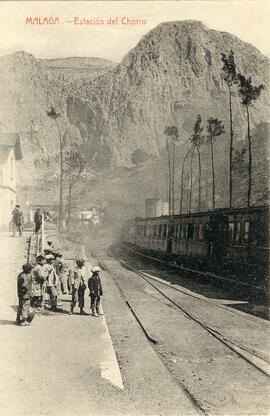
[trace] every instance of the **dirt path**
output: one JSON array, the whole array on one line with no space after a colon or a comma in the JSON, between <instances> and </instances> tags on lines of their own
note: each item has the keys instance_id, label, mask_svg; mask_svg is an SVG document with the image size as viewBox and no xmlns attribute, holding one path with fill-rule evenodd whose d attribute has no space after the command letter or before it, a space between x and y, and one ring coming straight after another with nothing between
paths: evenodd
<instances>
[{"instance_id":1,"label":"dirt path","mask_svg":"<svg viewBox=\"0 0 270 416\"><path fill-rule=\"evenodd\" d=\"M94 416L157 415L164 416L195 415L199 414L189 399L172 377L144 337L135 320L128 312L109 275L104 274L103 279L105 295L104 306L106 320L110 322L110 329L119 360L124 384L124 391L118 388L102 376L108 353L103 348L106 332L99 318L76 315L70 316L65 313L36 317L30 327L19 327L14 324L17 303L16 290L16 277L24 260L25 240L2 235L0 240L1 290L0 317L0 364L1 368L0 411L1 416L48 415L58 416L90 415ZM64 311L68 312L70 299L67 295L62 299ZM86 293L87 308L89 313L89 299ZM120 344L124 344L124 349L118 348Z\"/></svg>"}]
</instances>

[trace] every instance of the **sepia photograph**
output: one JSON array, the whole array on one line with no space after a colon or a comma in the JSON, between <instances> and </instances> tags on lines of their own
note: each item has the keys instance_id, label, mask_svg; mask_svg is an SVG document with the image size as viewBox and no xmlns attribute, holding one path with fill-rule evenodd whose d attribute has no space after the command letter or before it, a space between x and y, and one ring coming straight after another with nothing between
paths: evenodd
<instances>
[{"instance_id":1,"label":"sepia photograph","mask_svg":"<svg viewBox=\"0 0 270 416\"><path fill-rule=\"evenodd\" d=\"M270 124L270 0L66 1L0 1L0 340L0 416L270 416L269 198Z\"/></svg>"}]
</instances>

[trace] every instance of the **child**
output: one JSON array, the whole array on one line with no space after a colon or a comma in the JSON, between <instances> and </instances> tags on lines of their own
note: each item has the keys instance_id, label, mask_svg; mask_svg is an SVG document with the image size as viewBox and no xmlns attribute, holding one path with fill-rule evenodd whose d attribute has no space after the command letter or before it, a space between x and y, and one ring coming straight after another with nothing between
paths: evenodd
<instances>
[{"instance_id":1,"label":"child","mask_svg":"<svg viewBox=\"0 0 270 416\"><path fill-rule=\"evenodd\" d=\"M85 266L85 260L82 258L80 258L76 260L76 264L74 268L70 270L70 283L72 290L72 294L71 309L69 313L71 315L73 314L74 308L78 302L80 309L80 314L83 315L88 315L84 310L84 297L86 286L85 284L86 280L86 276L87 270Z\"/></svg>"},{"instance_id":2,"label":"child","mask_svg":"<svg viewBox=\"0 0 270 416\"><path fill-rule=\"evenodd\" d=\"M41 255L36 258L36 264L32 272L32 286L33 296L31 300L31 306L39 312L41 312L43 300L42 298L43 294L43 286L46 280L48 274L46 268L45 270L46 258Z\"/></svg>"},{"instance_id":3,"label":"child","mask_svg":"<svg viewBox=\"0 0 270 416\"><path fill-rule=\"evenodd\" d=\"M17 290L19 301L19 305L17 313L16 323L21 326L28 326L32 320L29 314L30 306L31 290L31 286L32 278L31 274L33 267L32 265L27 263L22 266L22 272L18 275L17 280ZM22 320L19 319L22 317Z\"/></svg>"},{"instance_id":4,"label":"child","mask_svg":"<svg viewBox=\"0 0 270 416\"><path fill-rule=\"evenodd\" d=\"M103 294L102 286L101 281L99 276L99 272L102 270L97 266L96 266L91 269L92 275L89 279L88 282L88 287L90 292L91 302L92 315L96 317L103 314L100 310L100 298Z\"/></svg>"}]
</instances>

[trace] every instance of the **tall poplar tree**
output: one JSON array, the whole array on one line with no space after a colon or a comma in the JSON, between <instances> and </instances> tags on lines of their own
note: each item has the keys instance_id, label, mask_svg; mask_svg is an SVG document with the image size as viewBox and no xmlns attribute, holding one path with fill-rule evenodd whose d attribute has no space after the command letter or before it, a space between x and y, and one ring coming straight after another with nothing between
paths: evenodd
<instances>
[{"instance_id":1,"label":"tall poplar tree","mask_svg":"<svg viewBox=\"0 0 270 416\"><path fill-rule=\"evenodd\" d=\"M229 105L229 111L230 133L230 141L229 162L229 207L232 208L232 177L233 143L233 128L232 105L232 86L237 83L237 77L236 66L234 58L234 52L231 50L228 56L222 53L222 57L221 59L223 63L223 69L222 67L224 79L228 87Z\"/></svg>"},{"instance_id":2,"label":"tall poplar tree","mask_svg":"<svg viewBox=\"0 0 270 416\"><path fill-rule=\"evenodd\" d=\"M250 121L250 114L249 109L253 102L254 102L258 99L260 95L262 90L264 89L264 85L262 84L255 86L252 85L252 78L250 77L247 78L240 73L238 74L239 88L238 93L241 98L242 104L246 107L247 123L247 127L248 149L248 158L249 156L248 165L248 185L247 204L249 208L251 204L252 173L252 152L251 144Z\"/></svg>"}]
</instances>

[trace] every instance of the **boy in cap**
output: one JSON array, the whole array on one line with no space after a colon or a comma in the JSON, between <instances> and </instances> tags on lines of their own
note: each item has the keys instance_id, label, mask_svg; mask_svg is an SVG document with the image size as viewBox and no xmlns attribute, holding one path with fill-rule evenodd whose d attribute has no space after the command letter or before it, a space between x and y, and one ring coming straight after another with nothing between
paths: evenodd
<instances>
[{"instance_id":1,"label":"boy in cap","mask_svg":"<svg viewBox=\"0 0 270 416\"><path fill-rule=\"evenodd\" d=\"M83 315L87 315L83 308L84 308L84 297L86 286L86 273L87 271L85 267L85 260L83 259L78 259L77 258L75 267L70 271L70 282L72 290L72 296L71 309L69 313L70 315L73 314L74 308L75 307L77 302L78 302L80 310L80 314Z\"/></svg>"},{"instance_id":2,"label":"boy in cap","mask_svg":"<svg viewBox=\"0 0 270 416\"><path fill-rule=\"evenodd\" d=\"M59 312L62 309L58 309L57 304L58 288L59 278L55 270L54 265L53 263L55 258L54 255L50 254L46 256L46 262L47 260L46 268L48 276L47 279L47 290L50 297L51 307L51 311Z\"/></svg>"},{"instance_id":3,"label":"boy in cap","mask_svg":"<svg viewBox=\"0 0 270 416\"><path fill-rule=\"evenodd\" d=\"M101 310L100 309L100 298L103 294L103 291L101 281L99 276L99 272L102 270L97 266L95 266L91 269L92 275L88 281L88 286L90 293L92 314L93 316L97 317L102 314Z\"/></svg>"},{"instance_id":4,"label":"boy in cap","mask_svg":"<svg viewBox=\"0 0 270 416\"><path fill-rule=\"evenodd\" d=\"M44 256L41 255L36 258L36 264L32 272L32 285L33 297L31 300L31 305L39 311L40 311L42 304L42 291L43 285L47 277L47 271L45 267L44 267L46 263L46 260Z\"/></svg>"},{"instance_id":5,"label":"boy in cap","mask_svg":"<svg viewBox=\"0 0 270 416\"><path fill-rule=\"evenodd\" d=\"M64 263L60 263L58 269L58 274L60 282L61 288L63 294L67 294L68 292L68 285L69 267L68 265L65 261Z\"/></svg>"},{"instance_id":6,"label":"boy in cap","mask_svg":"<svg viewBox=\"0 0 270 416\"><path fill-rule=\"evenodd\" d=\"M32 281L31 274L33 267L31 264L27 263L22 266L22 272L18 275L17 280L17 292L19 300L19 304L17 312L16 323L22 326L26 326L30 325L29 314L30 307L31 291L31 283Z\"/></svg>"}]
</instances>

